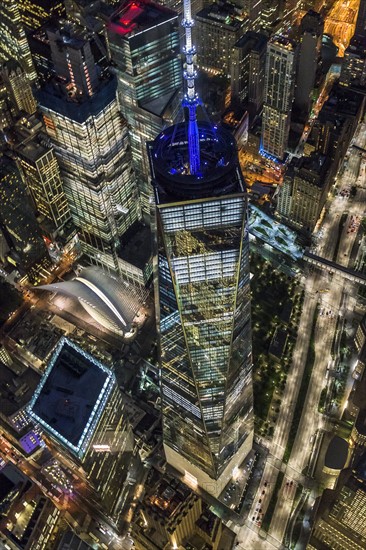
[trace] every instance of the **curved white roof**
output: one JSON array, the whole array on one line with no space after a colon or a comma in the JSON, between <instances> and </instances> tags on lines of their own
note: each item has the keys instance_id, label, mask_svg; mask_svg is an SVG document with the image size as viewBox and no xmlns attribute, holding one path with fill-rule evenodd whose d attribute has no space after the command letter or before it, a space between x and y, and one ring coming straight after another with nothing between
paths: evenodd
<instances>
[{"instance_id":1,"label":"curved white roof","mask_svg":"<svg viewBox=\"0 0 366 550\"><path fill-rule=\"evenodd\" d=\"M141 305L137 294L131 286L127 283L118 281L99 268L95 267L88 267L83 270L80 275L74 279L75 280L38 286L37 288L60 293L76 299L95 320L109 330L119 334L123 334L130 331L132 322Z\"/></svg>"}]
</instances>

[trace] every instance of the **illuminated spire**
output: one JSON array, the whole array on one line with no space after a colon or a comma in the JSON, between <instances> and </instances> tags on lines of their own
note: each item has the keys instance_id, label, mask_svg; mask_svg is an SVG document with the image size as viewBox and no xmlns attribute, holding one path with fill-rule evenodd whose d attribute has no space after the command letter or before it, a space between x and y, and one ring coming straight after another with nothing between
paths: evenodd
<instances>
[{"instance_id":1,"label":"illuminated spire","mask_svg":"<svg viewBox=\"0 0 366 550\"><path fill-rule=\"evenodd\" d=\"M197 122L197 107L200 103L195 90L195 80L198 76L194 66L193 58L196 51L195 47L192 43L192 28L194 24L191 14L191 5L190 0L183 0L183 5L184 9L183 16L182 25L185 29L185 45L183 48L186 58L186 68L183 73L183 75L187 83L187 89L182 103L184 107L187 107L189 113L188 132L189 166L191 175L197 175L200 171L200 151L199 134Z\"/></svg>"}]
</instances>

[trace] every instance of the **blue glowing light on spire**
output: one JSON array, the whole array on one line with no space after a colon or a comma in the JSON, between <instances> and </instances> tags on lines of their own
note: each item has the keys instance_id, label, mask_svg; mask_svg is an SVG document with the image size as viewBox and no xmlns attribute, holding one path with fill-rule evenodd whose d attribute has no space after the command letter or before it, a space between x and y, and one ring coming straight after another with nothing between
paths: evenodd
<instances>
[{"instance_id":1,"label":"blue glowing light on spire","mask_svg":"<svg viewBox=\"0 0 366 550\"><path fill-rule=\"evenodd\" d=\"M190 174L197 175L200 171L200 151L199 134L197 120L197 107L200 102L197 94L195 90L195 80L197 77L197 72L195 69L193 60L196 50L192 42L192 28L194 24L191 14L191 5L190 0L183 0L183 5L184 9L183 16L182 25L185 29L185 46L182 48L186 58L186 66L183 75L187 83L187 89L182 103L184 107L188 108L189 117L188 122L188 139L189 161Z\"/></svg>"}]
</instances>

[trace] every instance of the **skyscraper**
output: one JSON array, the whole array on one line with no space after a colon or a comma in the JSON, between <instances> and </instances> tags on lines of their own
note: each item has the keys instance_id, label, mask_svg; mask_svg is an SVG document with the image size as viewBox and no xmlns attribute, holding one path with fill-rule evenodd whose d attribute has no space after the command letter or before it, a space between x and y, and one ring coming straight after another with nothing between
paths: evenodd
<instances>
[{"instance_id":1,"label":"skyscraper","mask_svg":"<svg viewBox=\"0 0 366 550\"><path fill-rule=\"evenodd\" d=\"M12 59L5 63L3 65L0 70L0 79L4 84L7 90L8 96L13 107L15 114L18 114L22 111L29 114L33 114L36 110L37 105L32 91L30 82L26 74L18 62Z\"/></svg>"},{"instance_id":2,"label":"skyscraper","mask_svg":"<svg viewBox=\"0 0 366 550\"><path fill-rule=\"evenodd\" d=\"M152 175L156 204L156 305L158 329L160 337L161 389L164 447L168 463L186 475L186 480L197 483L216 497L251 448L253 435L251 337L249 275L249 248L247 226L247 199L234 139L228 131L206 122L197 122L196 111L199 101L195 91L196 72L193 65L194 48L191 36L192 22L189 0L184 5L185 46L187 91L183 103L189 121L167 128L149 146Z\"/></svg>"},{"instance_id":3,"label":"skyscraper","mask_svg":"<svg viewBox=\"0 0 366 550\"><path fill-rule=\"evenodd\" d=\"M231 93L232 99L242 102L246 100L255 106L256 112L261 109L263 102L266 51L267 37L262 34L249 31L235 44L232 53L231 76Z\"/></svg>"},{"instance_id":4,"label":"skyscraper","mask_svg":"<svg viewBox=\"0 0 366 550\"><path fill-rule=\"evenodd\" d=\"M279 195L277 210L278 214L291 226L308 235L312 233L317 223L326 201L331 183L331 178L330 161L326 156L314 153L308 157L304 157L300 159L293 159L289 166L284 182Z\"/></svg>"},{"instance_id":5,"label":"skyscraper","mask_svg":"<svg viewBox=\"0 0 366 550\"><path fill-rule=\"evenodd\" d=\"M298 112L302 120L306 120L311 108L312 102L312 97L318 65L324 25L321 15L313 11L308 11L301 20L301 39L299 51L294 102L294 107Z\"/></svg>"},{"instance_id":6,"label":"skyscraper","mask_svg":"<svg viewBox=\"0 0 366 550\"><path fill-rule=\"evenodd\" d=\"M261 148L264 152L282 161L288 144L288 139L290 127L292 105L294 93L296 62L296 50L294 44L286 38L281 36L275 36L268 42L267 49L265 76L265 94L262 123Z\"/></svg>"},{"instance_id":7,"label":"skyscraper","mask_svg":"<svg viewBox=\"0 0 366 550\"><path fill-rule=\"evenodd\" d=\"M34 31L43 25L49 19L54 16L59 17L65 16L65 9L63 0L23 0L19 3L19 7L23 24L26 31Z\"/></svg>"},{"instance_id":8,"label":"skyscraper","mask_svg":"<svg viewBox=\"0 0 366 550\"><path fill-rule=\"evenodd\" d=\"M236 4L229 1L217 3L211 3L198 12L196 16L196 22L197 48L200 64L205 70L212 71L226 75L230 75L232 56L232 50L234 45L242 36L249 27L249 19L246 14L239 10Z\"/></svg>"},{"instance_id":9,"label":"skyscraper","mask_svg":"<svg viewBox=\"0 0 366 550\"><path fill-rule=\"evenodd\" d=\"M365 40L366 30L366 0L360 0L359 8L357 17L355 30L354 37L355 39L363 41Z\"/></svg>"},{"instance_id":10,"label":"skyscraper","mask_svg":"<svg viewBox=\"0 0 366 550\"><path fill-rule=\"evenodd\" d=\"M181 65L179 58L178 14L160 5L147 1L132 0L121 5L110 20L108 27L108 36L112 59L116 66L121 111L131 129L129 133L131 144L133 161L139 187L142 208L146 218L149 218L151 190L149 184L149 165L146 148L146 142L155 138L162 128L175 122L180 111Z\"/></svg>"},{"instance_id":11,"label":"skyscraper","mask_svg":"<svg viewBox=\"0 0 366 550\"><path fill-rule=\"evenodd\" d=\"M50 260L35 217L18 170L14 162L3 156L0 160L0 228L4 234L10 250L9 261L17 266L21 274L26 274L31 283L35 283L40 280L50 265Z\"/></svg>"},{"instance_id":12,"label":"skyscraper","mask_svg":"<svg viewBox=\"0 0 366 550\"><path fill-rule=\"evenodd\" d=\"M93 264L100 265L117 274L121 274L128 264L119 262L120 239L140 216L136 180L131 164L131 154L127 126L120 113L117 95L117 78L111 74L100 79L87 39L75 34L69 26L60 32L50 32L55 67L63 79L55 79L41 89L38 96L47 132L54 146L61 170L61 174L73 221L78 230L83 252Z\"/></svg>"},{"instance_id":13,"label":"skyscraper","mask_svg":"<svg viewBox=\"0 0 366 550\"><path fill-rule=\"evenodd\" d=\"M25 123L22 119L13 127L13 135L16 140L14 147L25 182L33 199L36 210L41 217L46 220L49 227L48 234L61 233L63 227L70 219L70 212L60 173L60 168L56 157L53 148L46 145L46 141L43 132L44 128L41 120L35 117L28 117Z\"/></svg>"},{"instance_id":14,"label":"skyscraper","mask_svg":"<svg viewBox=\"0 0 366 550\"><path fill-rule=\"evenodd\" d=\"M28 77L30 81L35 81L37 77L34 67L29 47L21 19L18 3L16 0L3 0L0 4L0 61L6 61L13 59L19 62Z\"/></svg>"}]
</instances>

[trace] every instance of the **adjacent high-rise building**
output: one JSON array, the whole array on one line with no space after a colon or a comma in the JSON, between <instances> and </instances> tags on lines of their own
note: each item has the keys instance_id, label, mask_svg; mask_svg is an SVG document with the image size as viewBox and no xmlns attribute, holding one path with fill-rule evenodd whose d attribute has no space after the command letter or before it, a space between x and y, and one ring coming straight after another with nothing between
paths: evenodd
<instances>
[{"instance_id":1,"label":"adjacent high-rise building","mask_svg":"<svg viewBox=\"0 0 366 550\"><path fill-rule=\"evenodd\" d=\"M145 484L145 490L143 498L137 506L131 530L131 534L136 550L140 550L164 548L194 548L218 550L218 548L225 546L225 541L220 538L223 532L221 520L211 512L198 496L180 481L170 475L165 474L163 478L159 472L153 470Z\"/></svg>"},{"instance_id":2,"label":"adjacent high-rise building","mask_svg":"<svg viewBox=\"0 0 366 550\"><path fill-rule=\"evenodd\" d=\"M19 7L19 3L15 0L3 0L0 4L0 61L8 61L12 59L18 61L31 82L35 81L37 77L32 60L31 54L22 22Z\"/></svg>"},{"instance_id":3,"label":"adjacent high-rise building","mask_svg":"<svg viewBox=\"0 0 366 550\"><path fill-rule=\"evenodd\" d=\"M260 27L264 30L268 30L269 33L273 28L275 22L278 21L279 13L279 1L267 0L262 0L260 11Z\"/></svg>"},{"instance_id":4,"label":"adjacent high-rise building","mask_svg":"<svg viewBox=\"0 0 366 550\"><path fill-rule=\"evenodd\" d=\"M306 550L320 550L326 548L331 548L337 550L363 550L366 545L366 478L365 474L366 454L364 452L353 471L349 469L342 471L335 490L325 489L316 512L316 516L308 545Z\"/></svg>"},{"instance_id":5,"label":"adjacent high-rise building","mask_svg":"<svg viewBox=\"0 0 366 550\"><path fill-rule=\"evenodd\" d=\"M8 462L2 469L0 475L0 483L2 490L0 500L0 536L5 548L28 550L32 549L45 550L49 548L55 548L55 543L58 534L64 523L61 512L31 479L27 477L17 468Z\"/></svg>"},{"instance_id":6,"label":"adjacent high-rise building","mask_svg":"<svg viewBox=\"0 0 366 550\"><path fill-rule=\"evenodd\" d=\"M358 40L365 40L366 32L366 0L360 0L358 12L355 29L354 38Z\"/></svg>"},{"instance_id":7,"label":"adjacent high-rise building","mask_svg":"<svg viewBox=\"0 0 366 550\"><path fill-rule=\"evenodd\" d=\"M41 120L33 116L29 117L25 121L21 120L13 127L13 136L16 141L12 147L17 157L22 174L33 200L36 212L42 218L41 222L42 226L47 225L49 235L62 233L64 225L70 220L70 211L63 185L59 165L53 148L48 145L43 132L44 128ZM46 224L42 225L42 220L46 220Z\"/></svg>"},{"instance_id":8,"label":"adjacent high-rise building","mask_svg":"<svg viewBox=\"0 0 366 550\"><path fill-rule=\"evenodd\" d=\"M5 85L9 100L15 115L22 113L32 114L36 111L37 105L34 97L29 79L19 63L12 59L9 61L4 63L0 69L0 79Z\"/></svg>"},{"instance_id":9,"label":"adjacent high-rise building","mask_svg":"<svg viewBox=\"0 0 366 550\"><path fill-rule=\"evenodd\" d=\"M288 168L279 196L277 208L277 212L286 223L308 235L312 233L318 221L328 195L331 181L330 159L317 153L311 155L300 159L293 159Z\"/></svg>"},{"instance_id":10,"label":"adjacent high-rise building","mask_svg":"<svg viewBox=\"0 0 366 550\"><path fill-rule=\"evenodd\" d=\"M348 86L361 87L366 85L366 32L362 41L352 37L350 44L346 49L342 61L342 68L339 82L343 86Z\"/></svg>"},{"instance_id":11,"label":"adjacent high-rise building","mask_svg":"<svg viewBox=\"0 0 366 550\"><path fill-rule=\"evenodd\" d=\"M291 118L291 112L294 93L296 65L296 49L294 44L288 39L282 36L275 36L268 42L266 57L264 103L262 123L261 146L263 153L267 154L281 161L283 160L287 149Z\"/></svg>"},{"instance_id":12,"label":"adjacent high-rise building","mask_svg":"<svg viewBox=\"0 0 366 550\"><path fill-rule=\"evenodd\" d=\"M242 10L240 10L236 4L226 0L225 2L211 3L196 14L196 22L197 50L199 57L199 64L204 70L218 74L230 75L232 58L232 50L234 45L248 29L250 25L248 15Z\"/></svg>"},{"instance_id":13,"label":"adjacent high-rise building","mask_svg":"<svg viewBox=\"0 0 366 550\"><path fill-rule=\"evenodd\" d=\"M181 69L181 62L179 58L178 14L163 6L147 1L132 0L122 4L110 20L108 27L109 44L118 79L118 87L121 111L129 126L133 161L139 187L142 208L145 219L149 220L151 191L149 184L149 165L146 148L146 142L153 139L166 126L176 121L180 111Z\"/></svg>"},{"instance_id":14,"label":"adjacent high-rise building","mask_svg":"<svg viewBox=\"0 0 366 550\"><path fill-rule=\"evenodd\" d=\"M26 275L31 283L35 284L45 276L51 263L32 208L19 172L14 162L3 156L0 160L0 227L5 237L10 250L8 260L18 268L21 274Z\"/></svg>"},{"instance_id":15,"label":"adjacent high-rise building","mask_svg":"<svg viewBox=\"0 0 366 550\"><path fill-rule=\"evenodd\" d=\"M46 23L51 17L60 18L65 15L65 9L63 0L22 0L19 4L19 8L23 25L26 31L34 31Z\"/></svg>"},{"instance_id":16,"label":"adjacent high-rise building","mask_svg":"<svg viewBox=\"0 0 366 550\"><path fill-rule=\"evenodd\" d=\"M324 24L321 15L313 11L309 11L301 20L301 38L299 50L295 91L294 106L301 120L306 121L312 105L316 73L318 67Z\"/></svg>"},{"instance_id":17,"label":"adjacent high-rise building","mask_svg":"<svg viewBox=\"0 0 366 550\"><path fill-rule=\"evenodd\" d=\"M61 170L61 174L73 221L78 230L83 252L91 263L99 265L118 275L126 272L133 278L134 269L120 259L121 238L140 217L139 202L135 175L132 167L127 125L121 115L117 95L117 78L111 74L100 78L87 39L74 33L70 26L58 32L50 33L54 63L62 78L55 79L41 89L38 96L47 132L52 141Z\"/></svg>"},{"instance_id":18,"label":"adjacent high-rise building","mask_svg":"<svg viewBox=\"0 0 366 550\"><path fill-rule=\"evenodd\" d=\"M213 495L218 495L251 448L253 437L253 413L248 229L246 189L240 169L235 141L230 132L207 122L197 122L196 112L199 101L195 91L196 72L193 63L194 49L191 32L193 22L188 1L184 5L184 12L187 91L183 103L189 121L165 129L149 146L149 151L156 205L155 250L156 272L156 306L158 330L160 337L161 389L164 449L168 463L184 474L186 483L197 483Z\"/></svg>"},{"instance_id":19,"label":"adjacent high-rise building","mask_svg":"<svg viewBox=\"0 0 366 550\"><path fill-rule=\"evenodd\" d=\"M235 45L232 52L231 75L231 96L233 101L238 101L242 103L246 100L254 105L256 112L260 110L263 104L264 90L265 65L267 38L265 35L251 31L248 31Z\"/></svg>"},{"instance_id":20,"label":"adjacent high-rise building","mask_svg":"<svg viewBox=\"0 0 366 550\"><path fill-rule=\"evenodd\" d=\"M351 90L346 87L336 86L332 90L318 115L318 117L314 122L312 134L314 132L316 150L322 154L330 158L332 162L331 168L333 176L335 176L344 158L355 131L364 111L365 99L361 94L356 94Z\"/></svg>"}]
</instances>

